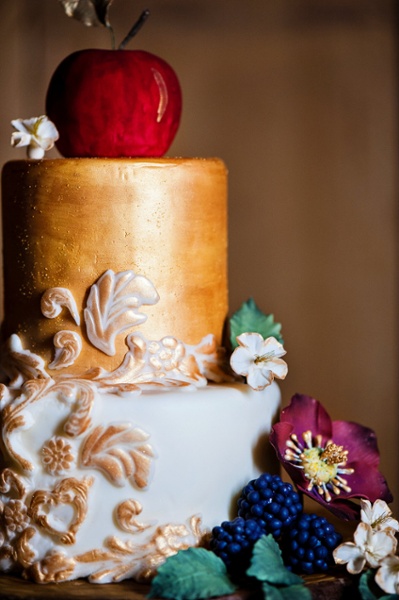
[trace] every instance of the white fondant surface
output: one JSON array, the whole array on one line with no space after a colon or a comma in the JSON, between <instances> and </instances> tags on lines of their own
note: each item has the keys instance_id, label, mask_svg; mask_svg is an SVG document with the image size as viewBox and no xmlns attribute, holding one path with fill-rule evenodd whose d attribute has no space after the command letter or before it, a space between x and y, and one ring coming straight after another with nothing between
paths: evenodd
<instances>
[{"instance_id":1,"label":"white fondant surface","mask_svg":"<svg viewBox=\"0 0 399 600\"><path fill-rule=\"evenodd\" d=\"M15 473L25 490L23 494L3 485L0 500L6 506L17 495L27 510L26 523L13 531L10 504L9 519L0 519L6 546L22 548L21 538L26 535L23 548L29 550L17 564L37 580L57 580L56 569L62 580L91 575L93 580L102 582L146 575L176 549L199 542L202 534L224 520L234 518L236 498L243 486L264 470L275 470L275 454L268 442L268 435L280 402L279 388L275 383L261 392L253 391L243 383L210 385L203 389L119 395L96 390L87 428L81 427L73 438L63 429L71 415L79 410L79 395L70 395L50 390L18 411L22 426L3 432L6 442L4 450L5 466ZM53 438L68 446L69 457L60 472L53 471L56 465L43 462L43 450ZM117 508L127 504L137 508L126 529ZM196 514L202 518L200 534L187 525ZM74 484L68 487L70 481L83 483L84 491L80 496ZM8 400L8 406L23 404L22 396ZM58 532L73 532L73 541L62 539ZM117 540L118 550L109 550L109 540ZM9 556L2 564L3 569L14 565ZM55 568L53 558L46 567L50 556L62 556ZM168 529L171 525L180 527L179 532ZM67 480L65 492L58 487Z\"/></svg>"}]
</instances>

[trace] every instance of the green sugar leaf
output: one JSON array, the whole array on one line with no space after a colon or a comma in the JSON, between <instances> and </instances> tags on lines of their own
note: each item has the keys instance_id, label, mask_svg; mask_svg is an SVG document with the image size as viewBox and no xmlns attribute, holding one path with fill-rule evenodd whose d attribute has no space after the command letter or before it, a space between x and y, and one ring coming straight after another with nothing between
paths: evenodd
<instances>
[{"instance_id":1,"label":"green sugar leaf","mask_svg":"<svg viewBox=\"0 0 399 600\"><path fill-rule=\"evenodd\" d=\"M275 587L270 585L266 583L263 583L262 588L264 594L264 598L268 600L312 600L312 595L309 589L305 587L304 583L296 585L287 586L283 587Z\"/></svg>"},{"instance_id":2,"label":"green sugar leaf","mask_svg":"<svg viewBox=\"0 0 399 600\"><path fill-rule=\"evenodd\" d=\"M212 552L201 548L189 548L169 557L161 567L152 582L149 598L159 597L176 600L196 600L232 594L237 588L229 579L224 562Z\"/></svg>"},{"instance_id":3,"label":"green sugar leaf","mask_svg":"<svg viewBox=\"0 0 399 600\"><path fill-rule=\"evenodd\" d=\"M274 337L283 345L283 339L281 335L281 323L274 323L274 317L272 314L266 315L260 310L252 298L243 303L239 310L230 318L230 339L233 349L239 346L235 338L245 332L255 332L261 334L263 338Z\"/></svg>"},{"instance_id":4,"label":"green sugar leaf","mask_svg":"<svg viewBox=\"0 0 399 600\"><path fill-rule=\"evenodd\" d=\"M281 551L277 543L271 534L260 538L255 544L251 561L251 565L247 571L247 575L254 577L260 581L275 585L291 586L303 583L302 579L288 570L285 566L281 555Z\"/></svg>"}]
</instances>

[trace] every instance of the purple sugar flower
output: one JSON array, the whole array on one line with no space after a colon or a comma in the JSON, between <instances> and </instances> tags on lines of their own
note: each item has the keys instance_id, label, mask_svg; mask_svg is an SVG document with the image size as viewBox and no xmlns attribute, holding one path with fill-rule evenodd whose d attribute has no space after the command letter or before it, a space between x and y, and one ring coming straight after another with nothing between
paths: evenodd
<instances>
[{"instance_id":1,"label":"purple sugar flower","mask_svg":"<svg viewBox=\"0 0 399 600\"><path fill-rule=\"evenodd\" d=\"M347 520L359 518L360 508L357 503L353 502L351 498L364 498L372 502L381 499L390 503L393 498L386 482L379 470L379 454L376 437L374 431L356 423L343 421L332 421L322 405L316 400L308 396L297 394L292 399L290 405L281 412L280 421L272 429L270 440L280 461L298 489L321 504L339 517Z\"/></svg>"}]
</instances>

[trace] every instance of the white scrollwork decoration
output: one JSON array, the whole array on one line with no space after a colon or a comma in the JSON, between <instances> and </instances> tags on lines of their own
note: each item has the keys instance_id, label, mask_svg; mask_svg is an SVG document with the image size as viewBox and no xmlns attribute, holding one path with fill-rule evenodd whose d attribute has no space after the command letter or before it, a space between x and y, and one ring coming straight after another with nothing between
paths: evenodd
<instances>
[{"instance_id":1,"label":"white scrollwork decoration","mask_svg":"<svg viewBox=\"0 0 399 600\"><path fill-rule=\"evenodd\" d=\"M109 356L116 355L115 340L117 335L134 326L141 324L148 318L137 310L143 305L152 305L159 301L159 297L152 283L144 276L136 275L131 271L126 271L115 274L112 270L107 270L91 288L84 313L88 338L93 345Z\"/></svg>"},{"instance_id":2,"label":"white scrollwork decoration","mask_svg":"<svg viewBox=\"0 0 399 600\"><path fill-rule=\"evenodd\" d=\"M80 323L80 318L75 301L71 292L67 288L61 287L54 287L45 291L41 299L41 311L44 316L51 319L57 317L61 312L63 307L68 309L75 322L79 327Z\"/></svg>"},{"instance_id":3,"label":"white scrollwork decoration","mask_svg":"<svg viewBox=\"0 0 399 600\"><path fill-rule=\"evenodd\" d=\"M55 350L54 360L47 366L51 369L55 369L57 370L65 368L74 364L82 349L82 341L80 335L73 331L62 330L56 333L53 339Z\"/></svg>"}]
</instances>

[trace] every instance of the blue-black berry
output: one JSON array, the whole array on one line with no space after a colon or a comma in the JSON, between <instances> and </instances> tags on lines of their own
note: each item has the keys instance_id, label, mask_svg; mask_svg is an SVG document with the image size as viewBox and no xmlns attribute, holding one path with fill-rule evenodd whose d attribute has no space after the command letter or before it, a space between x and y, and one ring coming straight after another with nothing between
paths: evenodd
<instances>
[{"instance_id":1,"label":"blue-black berry","mask_svg":"<svg viewBox=\"0 0 399 600\"><path fill-rule=\"evenodd\" d=\"M280 544L282 551L285 564L295 572L308 574L326 571L329 566L334 563L332 552L341 541L341 536L329 522L323 517L313 514L302 514L290 529L284 532Z\"/></svg>"},{"instance_id":2,"label":"blue-black berry","mask_svg":"<svg viewBox=\"0 0 399 600\"><path fill-rule=\"evenodd\" d=\"M252 520L245 520L237 516L233 521L225 521L219 526L214 527L212 531L212 536L210 544L211 549L224 561L229 572L238 577L244 575L249 566L254 544L265 533L256 521Z\"/></svg>"},{"instance_id":3,"label":"blue-black berry","mask_svg":"<svg viewBox=\"0 0 399 600\"><path fill-rule=\"evenodd\" d=\"M293 522L303 510L300 498L290 483L283 482L279 476L266 473L248 483L244 488L238 501L238 515L246 519L253 519L261 526L265 533L270 533L277 539L284 530L290 528Z\"/></svg>"}]
</instances>

